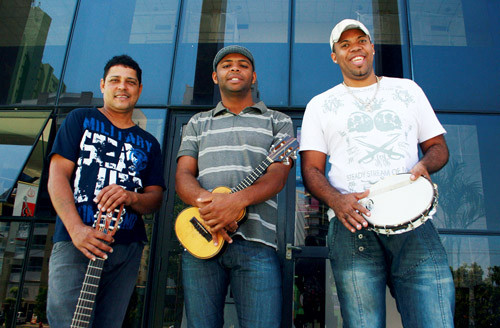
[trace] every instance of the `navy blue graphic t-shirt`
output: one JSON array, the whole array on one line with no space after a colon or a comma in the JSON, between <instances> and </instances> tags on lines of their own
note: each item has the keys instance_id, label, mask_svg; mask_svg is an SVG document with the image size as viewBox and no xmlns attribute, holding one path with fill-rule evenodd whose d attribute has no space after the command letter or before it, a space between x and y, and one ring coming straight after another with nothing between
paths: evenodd
<instances>
[{"instance_id":1,"label":"navy blue graphic t-shirt","mask_svg":"<svg viewBox=\"0 0 500 328\"><path fill-rule=\"evenodd\" d=\"M73 175L73 187L75 203L81 218L86 225L92 225L97 211L97 205L93 200L105 186L116 184L130 191L141 192L144 187L156 185L165 189L161 159L161 152L159 143L151 134L137 126L125 129L116 128L97 108L80 108L70 112L58 131L52 150L49 157L56 153L75 163L75 171ZM129 243L137 241L147 241L145 229L141 215L129 207L125 207L125 212L122 216L123 221L114 238L116 243ZM57 216L55 232L53 238L54 242L63 241L70 241L71 239L61 220Z\"/></svg>"}]
</instances>

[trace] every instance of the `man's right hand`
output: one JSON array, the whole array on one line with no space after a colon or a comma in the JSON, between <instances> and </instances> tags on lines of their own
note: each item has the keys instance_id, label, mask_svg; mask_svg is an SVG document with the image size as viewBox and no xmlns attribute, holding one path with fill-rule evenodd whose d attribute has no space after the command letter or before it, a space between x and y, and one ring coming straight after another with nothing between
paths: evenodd
<instances>
[{"instance_id":1,"label":"man's right hand","mask_svg":"<svg viewBox=\"0 0 500 328\"><path fill-rule=\"evenodd\" d=\"M81 251L88 259L94 260L98 257L102 258L107 259L107 253L110 253L114 250L108 245L114 242L113 237L95 229L82 223L82 224L72 228L71 231L68 231L75 247Z\"/></svg>"},{"instance_id":2,"label":"man's right hand","mask_svg":"<svg viewBox=\"0 0 500 328\"><path fill-rule=\"evenodd\" d=\"M340 193L335 196L331 203L331 206L334 211L337 218L343 225L353 233L357 230L368 227L368 223L361 214L366 214L364 215L370 216L370 212L363 206L357 201L368 196L369 194L369 190L364 190L366 191L360 193L340 194Z\"/></svg>"}]
</instances>

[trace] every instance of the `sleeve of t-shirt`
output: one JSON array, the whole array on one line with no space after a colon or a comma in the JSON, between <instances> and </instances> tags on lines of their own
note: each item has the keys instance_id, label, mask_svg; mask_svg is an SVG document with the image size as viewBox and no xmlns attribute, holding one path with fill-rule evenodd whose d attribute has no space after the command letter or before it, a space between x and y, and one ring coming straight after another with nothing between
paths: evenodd
<instances>
[{"instance_id":1,"label":"sleeve of t-shirt","mask_svg":"<svg viewBox=\"0 0 500 328\"><path fill-rule=\"evenodd\" d=\"M428 99L422 89L415 83L415 91L417 95L417 106L418 112L417 114L419 131L418 132L418 142L421 143L432 138L446 133L446 131L441 124L438 119Z\"/></svg>"},{"instance_id":2,"label":"sleeve of t-shirt","mask_svg":"<svg viewBox=\"0 0 500 328\"><path fill-rule=\"evenodd\" d=\"M322 123L322 119L320 116L321 110L317 101L313 98L308 104L305 111L300 132L300 151L312 150L321 152L327 154L328 152L327 144L325 140Z\"/></svg>"},{"instance_id":3,"label":"sleeve of t-shirt","mask_svg":"<svg viewBox=\"0 0 500 328\"><path fill-rule=\"evenodd\" d=\"M177 160L182 156L189 156L197 159L198 157L199 146L198 141L198 134L196 128L199 116L199 114L195 114L183 128L181 144L177 156Z\"/></svg>"},{"instance_id":4,"label":"sleeve of t-shirt","mask_svg":"<svg viewBox=\"0 0 500 328\"><path fill-rule=\"evenodd\" d=\"M67 159L76 163L78 159L80 150L80 144L83 132L83 121L85 114L84 109L78 109L71 111L61 125L57 133L49 158L54 154L58 154Z\"/></svg>"},{"instance_id":5,"label":"sleeve of t-shirt","mask_svg":"<svg viewBox=\"0 0 500 328\"><path fill-rule=\"evenodd\" d=\"M143 180L143 187L152 186L161 186L165 190L166 188L164 178L164 172L162 162L162 156L160 147L159 143L154 139L152 150L150 154L151 157L151 161L149 161L149 166L150 166L148 174Z\"/></svg>"}]
</instances>

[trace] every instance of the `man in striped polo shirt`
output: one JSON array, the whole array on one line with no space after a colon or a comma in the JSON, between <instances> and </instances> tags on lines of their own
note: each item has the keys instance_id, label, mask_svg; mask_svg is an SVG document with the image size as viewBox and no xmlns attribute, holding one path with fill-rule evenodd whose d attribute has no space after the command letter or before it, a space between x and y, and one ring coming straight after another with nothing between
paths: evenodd
<instances>
[{"instance_id":1,"label":"man in striped polo shirt","mask_svg":"<svg viewBox=\"0 0 500 328\"><path fill-rule=\"evenodd\" d=\"M229 194L210 193L215 188L221 186L232 188L236 186L265 159L272 144L286 136L293 136L292 120L283 113L268 109L263 102L253 103L251 87L256 81L254 59L249 49L233 45L221 49L214 58L212 79L219 87L222 101L212 110L194 115L183 130L183 137L177 159L176 191L185 203L199 208L202 219L211 227L212 234L221 234L228 245L224 252L210 259L199 259L185 251L182 258L183 281L188 327L223 327L223 310L228 287L230 283L237 310L240 327L279 327L281 319L281 276L279 260L276 253L277 243L277 208L276 195L284 186L291 167L280 163L273 163L254 184L240 191ZM241 211L246 208L246 221L239 228L235 221Z\"/></svg>"}]
</instances>

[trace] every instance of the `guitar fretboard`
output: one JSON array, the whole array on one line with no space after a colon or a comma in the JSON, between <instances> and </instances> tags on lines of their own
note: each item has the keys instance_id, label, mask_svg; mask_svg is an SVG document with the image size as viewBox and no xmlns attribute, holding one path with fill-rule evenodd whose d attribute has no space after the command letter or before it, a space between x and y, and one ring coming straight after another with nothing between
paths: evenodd
<instances>
[{"instance_id":1,"label":"guitar fretboard","mask_svg":"<svg viewBox=\"0 0 500 328\"><path fill-rule=\"evenodd\" d=\"M274 162L271 158L267 157L266 158L266 159L256 168L242 181L235 187L231 189L231 193L237 192L242 190L248 187L254 183L257 179L263 175L268 167Z\"/></svg>"},{"instance_id":2,"label":"guitar fretboard","mask_svg":"<svg viewBox=\"0 0 500 328\"><path fill-rule=\"evenodd\" d=\"M104 263L105 260L97 257L95 261L90 260L87 269L83 284L72 321L71 328L85 328L89 326L95 300L101 276Z\"/></svg>"}]
</instances>

